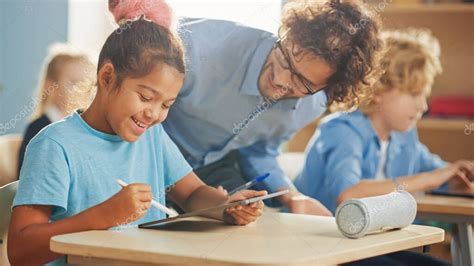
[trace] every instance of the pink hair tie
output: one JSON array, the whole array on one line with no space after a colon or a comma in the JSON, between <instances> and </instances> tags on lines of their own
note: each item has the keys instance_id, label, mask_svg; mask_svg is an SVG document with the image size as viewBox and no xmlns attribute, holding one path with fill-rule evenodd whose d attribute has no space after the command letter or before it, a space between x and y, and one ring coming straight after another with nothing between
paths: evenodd
<instances>
[{"instance_id":1,"label":"pink hair tie","mask_svg":"<svg viewBox=\"0 0 474 266\"><path fill-rule=\"evenodd\" d=\"M170 6L165 0L109 0L109 10L113 15L116 22L120 25L122 25L128 21L134 21L138 19L143 15L145 19L170 30L174 28L175 24L175 20L172 8Z\"/></svg>"}]
</instances>

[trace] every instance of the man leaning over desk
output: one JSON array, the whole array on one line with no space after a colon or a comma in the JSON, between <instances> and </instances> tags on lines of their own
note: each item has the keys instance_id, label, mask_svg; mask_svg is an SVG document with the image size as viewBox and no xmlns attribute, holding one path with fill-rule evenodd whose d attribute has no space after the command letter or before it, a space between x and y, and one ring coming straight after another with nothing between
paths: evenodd
<instances>
[{"instance_id":1,"label":"man leaning over desk","mask_svg":"<svg viewBox=\"0 0 474 266\"><path fill-rule=\"evenodd\" d=\"M296 132L319 117L326 110L326 105L334 102L347 103L353 102L365 92L365 82L370 80L381 43L377 35L379 26L375 19L365 16L361 6L330 0L328 3L291 3L286 5L278 36L266 31L245 26L234 22L208 19L182 19L179 31L185 45L187 66L185 83L164 124L165 129L203 181L212 186L223 186L228 191L266 172L272 174L264 182L252 189L264 189L273 192L290 187L292 191L269 204L273 206L284 206L292 213L332 215L320 202L299 193L280 168L276 160L279 146Z\"/></svg>"}]
</instances>

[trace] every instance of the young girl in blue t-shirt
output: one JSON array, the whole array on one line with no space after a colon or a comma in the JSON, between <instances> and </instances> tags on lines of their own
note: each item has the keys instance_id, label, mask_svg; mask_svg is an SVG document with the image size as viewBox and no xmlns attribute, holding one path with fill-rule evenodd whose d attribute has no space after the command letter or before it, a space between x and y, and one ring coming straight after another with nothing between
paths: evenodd
<instances>
[{"instance_id":1,"label":"young girl in blue t-shirt","mask_svg":"<svg viewBox=\"0 0 474 266\"><path fill-rule=\"evenodd\" d=\"M49 250L49 239L55 235L90 230L102 230L132 222L134 224L164 218L164 214L151 207L152 195L165 205L165 189L169 198L186 211L190 211L245 198L266 195L265 191L245 191L229 198L224 191L207 186L198 178L159 123L164 121L183 84L185 68L182 44L171 28L171 9L162 1L142 7L142 1L114 1L110 6L116 20L122 22L120 29L113 32L106 41L99 56L97 79L97 94L91 105L83 112L78 110L68 117L45 128L31 141L26 150L25 160L21 170L19 187L14 203L8 239L8 254L10 262L15 265L32 265L48 263L65 264L64 257ZM235 207L209 216L233 224L244 225L256 220L261 214L263 203L259 202L246 206ZM122 189L117 183L117 178L131 184Z\"/></svg>"}]
</instances>

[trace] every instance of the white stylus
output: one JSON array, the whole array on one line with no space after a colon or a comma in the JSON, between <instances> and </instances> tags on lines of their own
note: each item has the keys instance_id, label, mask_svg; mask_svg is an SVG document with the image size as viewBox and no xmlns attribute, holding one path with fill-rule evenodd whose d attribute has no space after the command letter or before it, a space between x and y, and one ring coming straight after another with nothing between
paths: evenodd
<instances>
[{"instance_id":1,"label":"white stylus","mask_svg":"<svg viewBox=\"0 0 474 266\"><path fill-rule=\"evenodd\" d=\"M167 214L171 217L173 217L177 215L178 214L174 211L170 209L165 206L164 206L154 199L153 198L151 203L152 205L153 206ZM125 182L119 179L117 179L117 182L120 186L125 187L129 185Z\"/></svg>"}]
</instances>

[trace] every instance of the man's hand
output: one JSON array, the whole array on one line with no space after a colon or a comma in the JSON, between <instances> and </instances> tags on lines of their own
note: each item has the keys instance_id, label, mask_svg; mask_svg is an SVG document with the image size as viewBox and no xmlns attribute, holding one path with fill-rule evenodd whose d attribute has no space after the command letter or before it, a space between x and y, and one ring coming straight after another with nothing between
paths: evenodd
<instances>
[{"instance_id":1,"label":"man's hand","mask_svg":"<svg viewBox=\"0 0 474 266\"><path fill-rule=\"evenodd\" d=\"M318 201L310 197L304 195L297 191L292 190L290 193L283 195L279 198L283 205L288 208L289 212L299 214L306 214L324 216L333 216L331 212L322 204Z\"/></svg>"}]
</instances>

